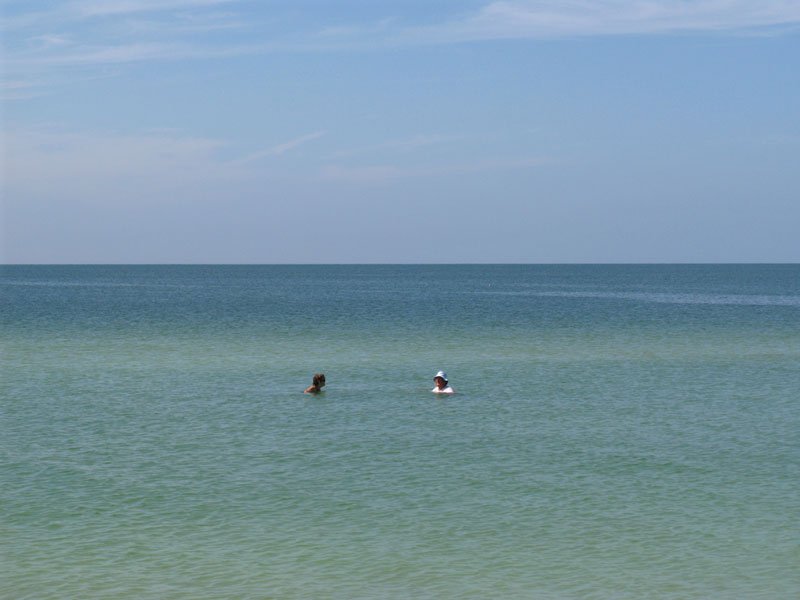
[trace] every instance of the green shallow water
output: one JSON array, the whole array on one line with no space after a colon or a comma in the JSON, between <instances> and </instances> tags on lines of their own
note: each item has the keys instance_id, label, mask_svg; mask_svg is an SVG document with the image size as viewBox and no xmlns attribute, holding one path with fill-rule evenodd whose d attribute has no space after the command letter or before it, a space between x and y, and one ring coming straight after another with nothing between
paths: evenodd
<instances>
[{"instance_id":1,"label":"green shallow water","mask_svg":"<svg viewBox=\"0 0 800 600\"><path fill-rule=\"evenodd\" d=\"M3 267L0 276L2 308L2 379L0 393L0 598L790 598L800 594L800 266L687 266ZM446 369L458 394L443 398L430 394L432 374ZM301 394L314 372L327 373L327 391L315 397Z\"/></svg>"}]
</instances>

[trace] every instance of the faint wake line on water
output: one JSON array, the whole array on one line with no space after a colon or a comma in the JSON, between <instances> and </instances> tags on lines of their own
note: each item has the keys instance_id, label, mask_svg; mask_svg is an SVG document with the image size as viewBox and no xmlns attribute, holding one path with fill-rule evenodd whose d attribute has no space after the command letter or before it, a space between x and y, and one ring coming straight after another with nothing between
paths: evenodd
<instances>
[{"instance_id":1,"label":"faint wake line on water","mask_svg":"<svg viewBox=\"0 0 800 600\"><path fill-rule=\"evenodd\" d=\"M737 305L746 306L800 306L800 296L776 296L760 295L756 296L744 295L685 294L670 294L623 292L584 292L510 291L506 292L498 291L483 291L474 293L492 295L501 295L547 297L595 298L639 301L675 304Z\"/></svg>"},{"instance_id":2,"label":"faint wake line on water","mask_svg":"<svg viewBox=\"0 0 800 600\"><path fill-rule=\"evenodd\" d=\"M15 281L0 281L0 285L15 286L26 287L24 286L35 287L84 287L88 288L107 287L113 287L160 288L169 288L198 287L193 286L170 284L146 283L108 282L83 282L63 281L59 282L49 281Z\"/></svg>"}]
</instances>

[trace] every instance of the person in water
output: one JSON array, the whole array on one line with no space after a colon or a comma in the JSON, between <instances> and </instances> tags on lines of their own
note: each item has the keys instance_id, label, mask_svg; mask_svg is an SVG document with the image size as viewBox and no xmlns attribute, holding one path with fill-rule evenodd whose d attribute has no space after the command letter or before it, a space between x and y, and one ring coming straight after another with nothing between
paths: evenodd
<instances>
[{"instance_id":1,"label":"person in water","mask_svg":"<svg viewBox=\"0 0 800 600\"><path fill-rule=\"evenodd\" d=\"M325 375L321 373L313 375L313 385L303 392L309 394L314 393L319 393L326 384Z\"/></svg>"},{"instance_id":2,"label":"person in water","mask_svg":"<svg viewBox=\"0 0 800 600\"><path fill-rule=\"evenodd\" d=\"M445 372L439 371L434 378L435 387L433 388L432 392L437 393L447 393L451 394L454 393L453 388L449 386L447 377Z\"/></svg>"}]
</instances>

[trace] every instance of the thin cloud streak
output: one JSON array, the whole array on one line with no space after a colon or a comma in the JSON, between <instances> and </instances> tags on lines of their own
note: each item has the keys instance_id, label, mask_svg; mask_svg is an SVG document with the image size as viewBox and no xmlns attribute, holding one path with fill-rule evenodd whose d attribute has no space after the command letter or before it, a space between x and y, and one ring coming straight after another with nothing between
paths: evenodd
<instances>
[{"instance_id":1,"label":"thin cloud streak","mask_svg":"<svg viewBox=\"0 0 800 600\"><path fill-rule=\"evenodd\" d=\"M253 162L265 158L281 155L308 142L326 135L327 131L323 130L314 132L272 147L266 150L257 152L232 161L229 164L241 165Z\"/></svg>"},{"instance_id":2,"label":"thin cloud streak","mask_svg":"<svg viewBox=\"0 0 800 600\"><path fill-rule=\"evenodd\" d=\"M279 156L327 134L323 131L314 132L233 161L219 159L218 153L229 148L231 143L212 139L182 136L171 130L149 132L143 135L122 135L65 131L59 126L8 131L5 137L7 176L6 184L9 190L42 196L84 196L99 201L116 197L128 198L129 181L149 182L154 186L165 189L183 186L190 182L200 185L204 182L235 181L241 182L255 177L263 179L266 172L249 164L263 158ZM347 184L368 185L389 184L400 179L463 175L494 171L535 168L553 164L553 160L537 157L480 160L441 166L400 167L387 165L353 167L325 165L315 172L319 179ZM302 176L307 178L312 174L310 169ZM49 173L47 178L41 178L43 172Z\"/></svg>"},{"instance_id":3,"label":"thin cloud streak","mask_svg":"<svg viewBox=\"0 0 800 600\"><path fill-rule=\"evenodd\" d=\"M153 134L124 136L109 134L77 133L49 128L8 131L5 136L8 153L8 184L15 187L59 189L52 182L59 181L61 185L67 180L76 182L113 179L120 176L157 174L167 176L173 173L207 175L211 165L217 164L213 154L226 145L222 142L207 139ZM41 173L48 173L48 178L42 178Z\"/></svg>"},{"instance_id":4,"label":"thin cloud streak","mask_svg":"<svg viewBox=\"0 0 800 600\"><path fill-rule=\"evenodd\" d=\"M217 197L211 190L231 189L234 185L246 190L255 177L264 185L270 174L225 163L219 155L228 150L230 143L218 140L161 133L138 135L65 131L60 128L45 127L9 131L4 135L5 165L5 187L9 204L24 199L45 199L54 205L86 204L135 206L142 203L191 202L198 196Z\"/></svg>"},{"instance_id":5,"label":"thin cloud streak","mask_svg":"<svg viewBox=\"0 0 800 600\"><path fill-rule=\"evenodd\" d=\"M0 99L7 100L11 100L32 98L41 94L41 89L45 84L44 82L32 80L11 80L5 79L0 84Z\"/></svg>"},{"instance_id":6,"label":"thin cloud streak","mask_svg":"<svg viewBox=\"0 0 800 600\"><path fill-rule=\"evenodd\" d=\"M217 47L187 44L154 42L152 43L137 43L122 45L85 48L74 52L13 59L7 62L7 66L18 71L33 67L70 67L75 66L121 64L146 61L170 61L205 58L221 58L245 55L262 52L265 47L258 45Z\"/></svg>"},{"instance_id":7,"label":"thin cloud streak","mask_svg":"<svg viewBox=\"0 0 800 600\"><path fill-rule=\"evenodd\" d=\"M131 36L159 36L168 37L207 34L219 32L242 31L252 26L240 17L242 16L228 13L216 13L203 16L185 15L173 22L165 22L149 18L129 18L121 28L124 34Z\"/></svg>"},{"instance_id":8,"label":"thin cloud streak","mask_svg":"<svg viewBox=\"0 0 800 600\"><path fill-rule=\"evenodd\" d=\"M783 34L800 28L800 3L796 0L700 0L677 2L673 0L585 0L567 3L561 0L495 0L466 16L453 16L433 25L402 25L397 19L383 18L369 24L324 26L315 34L305 29L305 22L295 20L293 28L269 32L266 22L252 19L252 8L236 0L78 0L47 11L15 14L0 20L0 28L15 35L6 35L5 62L6 73L24 73L28 70L80 66L219 58L275 52L317 52L330 51L473 42L498 39L533 39L586 36L649 35L709 31ZM244 32L236 38L214 34L239 28ZM230 12L218 13L217 6L231 6ZM81 29L91 26L91 35Z\"/></svg>"},{"instance_id":9,"label":"thin cloud streak","mask_svg":"<svg viewBox=\"0 0 800 600\"><path fill-rule=\"evenodd\" d=\"M434 134L432 135L420 135L407 139L388 141L383 143L351 150L344 150L338 151L332 155L336 158L343 158L366 154L371 154L375 152L389 150L394 150L402 152L409 152L420 148L442 144L463 138L460 136L446 136Z\"/></svg>"},{"instance_id":10,"label":"thin cloud streak","mask_svg":"<svg viewBox=\"0 0 800 600\"><path fill-rule=\"evenodd\" d=\"M4 66L7 73L25 73L63 67L122 64L147 61L168 61L204 58L208 59L262 53L268 50L262 40L241 38L235 40L214 35L246 27L246 18L239 13L220 13L213 8L236 0L80 0L39 12L17 13L0 19L0 31L6 32Z\"/></svg>"},{"instance_id":11,"label":"thin cloud streak","mask_svg":"<svg viewBox=\"0 0 800 600\"><path fill-rule=\"evenodd\" d=\"M21 77L13 79L9 78L0 81L0 100L18 100L44 96L48 95L54 87L74 86L79 83L111 78L114 74L95 69L94 72L80 77L73 72L67 72L61 75L49 74L38 74L32 77L26 73L20 73Z\"/></svg>"},{"instance_id":12,"label":"thin cloud streak","mask_svg":"<svg viewBox=\"0 0 800 600\"><path fill-rule=\"evenodd\" d=\"M322 178L353 184L381 185L400 179L447 175L459 175L472 174L490 171L524 169L544 166L554 162L540 157L521 157L523 158L489 160L465 163L439 167L399 167L384 165L353 167L331 166L324 167L321 172Z\"/></svg>"},{"instance_id":13,"label":"thin cloud streak","mask_svg":"<svg viewBox=\"0 0 800 600\"><path fill-rule=\"evenodd\" d=\"M602 0L575 2L567 2L552 0L499 0L488 4L475 13L464 18L428 27L410 28L398 35L397 43L449 43L504 39L544 38L579 36L640 35L706 31L719 32L734 32L752 29L800 25L800 3L793 0L763 0L757 3L746 0L698 0L691 2L676 2L672 0Z\"/></svg>"},{"instance_id":14,"label":"thin cloud streak","mask_svg":"<svg viewBox=\"0 0 800 600\"><path fill-rule=\"evenodd\" d=\"M51 9L3 15L0 19L0 31L13 31L36 27L63 27L86 21L101 20L135 14L148 13L162 13L175 10L186 10L199 9L237 2L238 0L135 0L100 0L84 1L77 0L72 2L59 5Z\"/></svg>"},{"instance_id":15,"label":"thin cloud streak","mask_svg":"<svg viewBox=\"0 0 800 600\"><path fill-rule=\"evenodd\" d=\"M282 154L289 150L294 148L309 141L320 137L326 134L328 132L323 130L309 134L279 145L272 147L267 151L271 154Z\"/></svg>"},{"instance_id":16,"label":"thin cloud streak","mask_svg":"<svg viewBox=\"0 0 800 600\"><path fill-rule=\"evenodd\" d=\"M165 11L179 9L186 9L199 8L223 4L229 4L238 0L112 0L77 0L69 5L72 12L85 18L146 12Z\"/></svg>"}]
</instances>

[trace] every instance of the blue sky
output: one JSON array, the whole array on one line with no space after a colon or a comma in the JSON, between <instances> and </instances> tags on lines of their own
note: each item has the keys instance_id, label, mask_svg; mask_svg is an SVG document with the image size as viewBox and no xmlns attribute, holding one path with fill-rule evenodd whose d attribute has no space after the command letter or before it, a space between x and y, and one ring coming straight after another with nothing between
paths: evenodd
<instances>
[{"instance_id":1,"label":"blue sky","mask_svg":"<svg viewBox=\"0 0 800 600\"><path fill-rule=\"evenodd\" d=\"M3 194L0 260L13 263L799 262L800 254L800 0L482 0L442 1L306 0L2 0L2 49Z\"/></svg>"}]
</instances>

